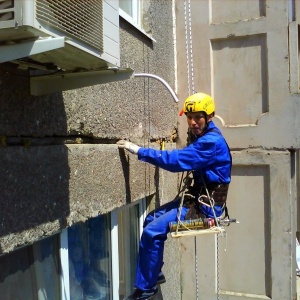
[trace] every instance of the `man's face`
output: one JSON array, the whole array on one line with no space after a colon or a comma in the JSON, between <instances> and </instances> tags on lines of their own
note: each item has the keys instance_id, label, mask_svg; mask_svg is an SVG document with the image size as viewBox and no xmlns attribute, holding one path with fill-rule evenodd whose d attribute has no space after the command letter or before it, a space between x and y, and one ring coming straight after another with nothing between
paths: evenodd
<instances>
[{"instance_id":1,"label":"man's face","mask_svg":"<svg viewBox=\"0 0 300 300\"><path fill-rule=\"evenodd\" d=\"M199 136L202 134L206 127L206 123L205 114L204 112L187 112L187 114L186 114L188 126L191 131L194 135ZM211 116L209 116L208 121L210 121L211 120Z\"/></svg>"}]
</instances>

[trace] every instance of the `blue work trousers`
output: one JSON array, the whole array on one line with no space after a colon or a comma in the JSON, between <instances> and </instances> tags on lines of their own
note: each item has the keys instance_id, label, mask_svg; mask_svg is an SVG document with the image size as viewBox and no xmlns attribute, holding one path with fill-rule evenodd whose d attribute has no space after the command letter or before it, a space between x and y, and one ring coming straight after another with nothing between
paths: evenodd
<instances>
[{"instance_id":1,"label":"blue work trousers","mask_svg":"<svg viewBox=\"0 0 300 300\"><path fill-rule=\"evenodd\" d=\"M137 265L136 280L135 287L144 290L148 290L152 288L156 285L159 274L163 265L163 260L164 244L170 231L169 227L169 223L173 221L177 221L177 217L180 205L180 199L178 199L167 203L156 209L148 214L144 222L143 228L144 227L139 246L139 252ZM201 211L208 217L213 217L213 212L211 208L206 206L202 206ZM184 220L186 214L189 208L183 206L180 216L180 220ZM218 218L223 212L223 207L215 206L215 213Z\"/></svg>"},{"instance_id":2,"label":"blue work trousers","mask_svg":"<svg viewBox=\"0 0 300 300\"><path fill-rule=\"evenodd\" d=\"M180 200L174 200L163 205L148 214L144 222L143 228L144 227L139 246L139 251L136 276L136 287L142 290L148 290L152 288L156 285L159 273L160 273L163 263L164 242L167 238L167 234L170 232L169 223L173 221L177 221L177 216L180 204ZM180 219L183 220L188 210L186 207L182 207Z\"/></svg>"}]
</instances>

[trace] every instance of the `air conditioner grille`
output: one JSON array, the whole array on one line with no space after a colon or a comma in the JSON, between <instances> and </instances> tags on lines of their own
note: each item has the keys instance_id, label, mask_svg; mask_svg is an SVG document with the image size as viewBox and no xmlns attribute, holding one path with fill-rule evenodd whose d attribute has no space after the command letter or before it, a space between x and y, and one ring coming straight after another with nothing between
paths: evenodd
<instances>
[{"instance_id":1,"label":"air conditioner grille","mask_svg":"<svg viewBox=\"0 0 300 300\"><path fill-rule=\"evenodd\" d=\"M15 16L14 13L13 8L14 10L14 0L0 0L0 22L2 21L6 21L13 20Z\"/></svg>"},{"instance_id":2,"label":"air conditioner grille","mask_svg":"<svg viewBox=\"0 0 300 300\"><path fill-rule=\"evenodd\" d=\"M0 3L0 10L5 9L13 8L14 6L14 0L1 0Z\"/></svg>"},{"instance_id":3,"label":"air conditioner grille","mask_svg":"<svg viewBox=\"0 0 300 300\"><path fill-rule=\"evenodd\" d=\"M0 21L4 21L13 20L14 18L14 12L7 12L5 13L0 13Z\"/></svg>"},{"instance_id":4,"label":"air conditioner grille","mask_svg":"<svg viewBox=\"0 0 300 300\"><path fill-rule=\"evenodd\" d=\"M69 37L77 39L103 52L103 7L102 0L36 0L36 18L41 23L46 23L49 28L53 27Z\"/></svg>"}]
</instances>

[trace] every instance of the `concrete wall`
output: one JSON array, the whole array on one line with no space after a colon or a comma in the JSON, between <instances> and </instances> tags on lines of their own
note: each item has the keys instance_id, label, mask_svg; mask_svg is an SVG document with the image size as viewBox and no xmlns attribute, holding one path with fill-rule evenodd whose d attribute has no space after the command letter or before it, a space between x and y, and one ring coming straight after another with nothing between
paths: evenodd
<instances>
[{"instance_id":1,"label":"concrete wall","mask_svg":"<svg viewBox=\"0 0 300 300\"><path fill-rule=\"evenodd\" d=\"M233 157L232 179L227 200L230 216L239 220L240 224L233 225L228 228L226 242L217 243L217 238L200 236L197 240L197 265L191 257L196 252L193 240L182 242L182 299L197 299L198 288L201 299L217 299L220 293L222 299L284 299L288 300L296 298L295 251L296 223L300 224L296 205L299 209L299 117L299 16L299 4L288 1L255 1L251 0L239 1L223 0L221 6L218 0L191 0L191 15L185 17L184 1L176 0L178 57L178 94L182 101L188 94L187 75L192 72L187 70L186 57L186 39L185 25L187 25L189 39L193 41L194 76L195 90L211 94L216 102L216 112L215 123L222 131L232 151ZM182 145L185 141L186 133L185 120L179 119L179 134ZM186 23L191 16L191 28ZM199 272L192 272L196 264ZM220 261L216 258L219 253Z\"/></svg>"},{"instance_id":2,"label":"concrete wall","mask_svg":"<svg viewBox=\"0 0 300 300\"><path fill-rule=\"evenodd\" d=\"M29 71L18 69L16 64L6 63L0 65L0 221L0 253L7 253L17 248L58 232L63 228L109 211L133 201L155 193L162 196L161 203L171 199L177 192L177 174L160 173L160 177L155 176L155 167L137 161L135 156L118 150L115 142L122 138L128 138L140 145L159 147L155 140L162 138L175 142L170 137L173 129L177 126L177 105L167 90L160 82L147 78L135 78L121 82L94 86L36 97L29 94ZM150 73L161 77L175 89L172 1L149 1L146 10L148 25L155 41L151 40L124 20L120 18L121 67L133 68L136 73ZM170 242L169 248L175 257L178 251L174 251L174 247L178 247L177 243ZM167 293L174 298L174 287ZM169 143L168 148L174 148L177 144ZM177 269L173 262L171 270Z\"/></svg>"}]
</instances>

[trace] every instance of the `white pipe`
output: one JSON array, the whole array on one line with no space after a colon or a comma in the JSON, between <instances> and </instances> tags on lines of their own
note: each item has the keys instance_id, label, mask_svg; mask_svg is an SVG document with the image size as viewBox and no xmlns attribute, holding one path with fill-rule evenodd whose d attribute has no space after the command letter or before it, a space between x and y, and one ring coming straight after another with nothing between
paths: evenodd
<instances>
[{"instance_id":1,"label":"white pipe","mask_svg":"<svg viewBox=\"0 0 300 300\"><path fill-rule=\"evenodd\" d=\"M172 88L170 86L165 80L160 77L156 75L145 73L140 73L138 74L133 74L134 77L148 77L153 78L159 81L165 85L165 86L169 91L174 99L174 101L178 103L179 101L179 100L176 95Z\"/></svg>"}]
</instances>

